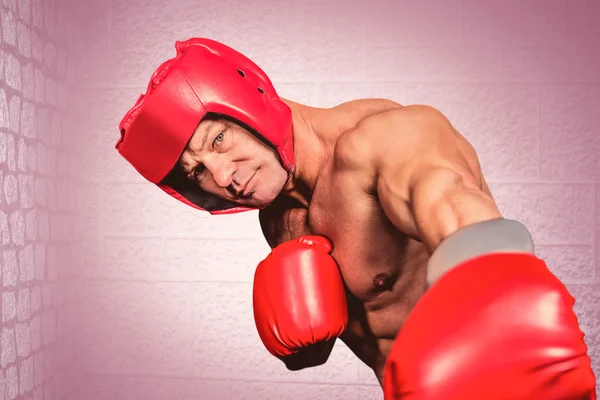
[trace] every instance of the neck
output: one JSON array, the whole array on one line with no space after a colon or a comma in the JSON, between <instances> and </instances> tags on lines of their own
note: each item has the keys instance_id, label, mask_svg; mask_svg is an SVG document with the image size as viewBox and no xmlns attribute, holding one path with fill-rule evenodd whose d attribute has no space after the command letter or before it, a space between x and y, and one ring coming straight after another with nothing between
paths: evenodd
<instances>
[{"instance_id":1,"label":"neck","mask_svg":"<svg viewBox=\"0 0 600 400\"><path fill-rule=\"evenodd\" d=\"M328 139L326 134L318 129L318 119L323 110L284 100L284 102L292 109L292 116L294 149L295 165L283 190L282 195L287 198L295 200L307 208L318 179L330 152L328 148L334 144Z\"/></svg>"}]
</instances>

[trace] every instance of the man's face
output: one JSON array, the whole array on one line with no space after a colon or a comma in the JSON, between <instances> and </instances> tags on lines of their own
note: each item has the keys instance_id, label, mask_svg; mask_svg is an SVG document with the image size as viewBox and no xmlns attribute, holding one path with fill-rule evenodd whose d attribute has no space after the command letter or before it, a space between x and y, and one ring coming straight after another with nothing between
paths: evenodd
<instances>
[{"instance_id":1,"label":"man's face","mask_svg":"<svg viewBox=\"0 0 600 400\"><path fill-rule=\"evenodd\" d=\"M198 126L180 158L179 163L187 177L196 182L204 191L243 206L262 208L272 202L281 191L287 179L288 174L279 161L276 151L265 144L245 129L235 123L222 119L205 119Z\"/></svg>"}]
</instances>

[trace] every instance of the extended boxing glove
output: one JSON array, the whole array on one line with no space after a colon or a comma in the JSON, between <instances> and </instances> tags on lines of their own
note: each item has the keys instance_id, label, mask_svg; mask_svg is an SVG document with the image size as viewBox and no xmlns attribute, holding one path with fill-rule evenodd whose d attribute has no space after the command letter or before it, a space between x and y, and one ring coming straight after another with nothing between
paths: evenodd
<instances>
[{"instance_id":1,"label":"extended boxing glove","mask_svg":"<svg viewBox=\"0 0 600 400\"><path fill-rule=\"evenodd\" d=\"M345 330L348 320L347 308L344 285L337 264L331 255L332 245L327 238L316 236L304 236L281 244L274 249L258 266L255 272L253 292L253 304L256 326L261 339L268 351L275 356L284 360L308 348L322 346L327 342L333 342Z\"/></svg>"},{"instance_id":2,"label":"extended boxing glove","mask_svg":"<svg viewBox=\"0 0 600 400\"><path fill-rule=\"evenodd\" d=\"M544 262L531 253L498 251L472 257L455 265L435 282L414 307L393 344L387 359L384 374L384 399L422 400L429 399L457 400L462 399L510 400L563 399L595 399L595 379L582 332L572 308L575 301L565 287L548 269ZM446 253L446 260L454 255Z\"/></svg>"}]
</instances>

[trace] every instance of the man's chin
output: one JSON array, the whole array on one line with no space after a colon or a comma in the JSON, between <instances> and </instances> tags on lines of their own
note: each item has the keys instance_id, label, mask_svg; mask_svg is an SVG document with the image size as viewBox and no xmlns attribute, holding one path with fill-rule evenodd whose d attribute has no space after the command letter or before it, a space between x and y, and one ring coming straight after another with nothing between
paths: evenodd
<instances>
[{"instance_id":1,"label":"man's chin","mask_svg":"<svg viewBox=\"0 0 600 400\"><path fill-rule=\"evenodd\" d=\"M268 207L274 201L276 197L272 197L274 198L269 198L265 199L265 198L260 199L254 198L252 199L251 203L247 206L250 207L261 209Z\"/></svg>"},{"instance_id":2,"label":"man's chin","mask_svg":"<svg viewBox=\"0 0 600 400\"><path fill-rule=\"evenodd\" d=\"M267 207L274 202L279 195L279 193L273 194L268 194L262 193L262 195L258 195L258 197L256 193L252 193L246 197L242 197L233 201L240 206L251 208L262 209Z\"/></svg>"},{"instance_id":3,"label":"man's chin","mask_svg":"<svg viewBox=\"0 0 600 400\"><path fill-rule=\"evenodd\" d=\"M269 206L272 202L273 201L262 201L258 202L253 202L253 204L248 206L250 207L259 209L263 209Z\"/></svg>"},{"instance_id":4,"label":"man's chin","mask_svg":"<svg viewBox=\"0 0 600 400\"><path fill-rule=\"evenodd\" d=\"M245 198L239 198L237 199L236 199L228 200L233 203L239 207L249 208L253 209L257 209L264 208L264 207L269 204L267 202L259 201L255 199Z\"/></svg>"}]
</instances>

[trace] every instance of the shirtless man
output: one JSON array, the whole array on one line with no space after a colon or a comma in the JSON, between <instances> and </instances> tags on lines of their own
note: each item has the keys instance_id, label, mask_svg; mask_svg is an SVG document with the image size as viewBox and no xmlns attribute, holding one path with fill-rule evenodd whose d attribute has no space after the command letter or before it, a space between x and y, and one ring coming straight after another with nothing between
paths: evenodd
<instances>
[{"instance_id":1,"label":"shirtless man","mask_svg":"<svg viewBox=\"0 0 600 400\"><path fill-rule=\"evenodd\" d=\"M474 150L437 109L422 105L405 106L383 99L354 100L329 109L314 108L279 98L268 77L256 64L231 48L211 40L194 38L176 44L177 56L164 62L155 72L147 89L120 123L121 135L116 148L144 177L187 205L216 214L258 209L264 236L273 250L257 267L254 284L254 307L257 329L266 348L293 370L325 363L337 336L376 373L387 399L595 399L595 379L581 331L572 309L573 300L566 289L534 254L529 232L520 222L503 219L485 182Z\"/></svg>"}]
</instances>

